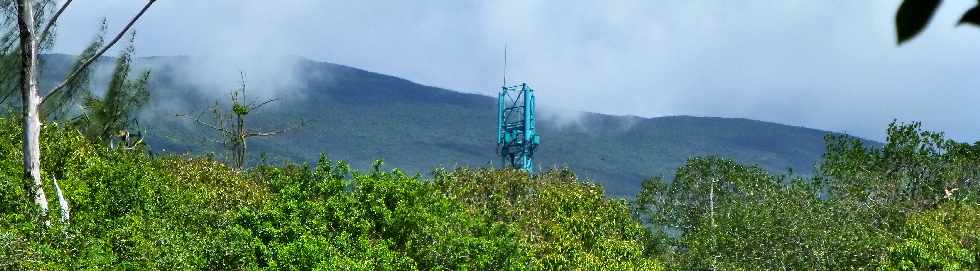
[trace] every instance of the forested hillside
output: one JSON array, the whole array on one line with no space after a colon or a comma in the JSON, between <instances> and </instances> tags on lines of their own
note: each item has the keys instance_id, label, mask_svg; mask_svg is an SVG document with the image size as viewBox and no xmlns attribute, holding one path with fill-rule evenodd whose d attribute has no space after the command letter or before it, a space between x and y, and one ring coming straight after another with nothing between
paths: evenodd
<instances>
[{"instance_id":1,"label":"forested hillside","mask_svg":"<svg viewBox=\"0 0 980 271\"><path fill-rule=\"evenodd\" d=\"M253 99L276 98L281 99L249 117L251 126L261 129L273 129L286 123L307 120L307 126L278 137L250 140L251 163L260 162L263 152L269 161L315 161L322 151L349 162L356 168L367 169L376 158L407 172L428 174L433 167L482 166L497 162L494 135L496 102L494 98L421 85L403 79L344 66L296 58L294 69L278 72L295 74L281 76L296 81L291 89L252 89ZM810 175L823 150L824 131L744 119L682 116L651 118L584 113L573 121L542 117L538 126L544 141L536 156L538 165L543 168L568 167L581 176L602 183L611 195L630 196L639 191L641 182L649 176L669 177L691 156L718 155L775 172L786 172L791 168L795 174ZM174 115L200 113L216 102L227 103L229 94L237 82L224 82L229 89L207 88L199 82L187 79L186 67L196 65L191 57L155 57L138 59L136 63L152 71L150 104L141 118L141 126L147 129L148 142L155 153L215 152L219 157L227 153L205 139L215 140L216 135L189 120ZM59 78L70 62L70 56L52 55L47 58L48 78ZM272 98L266 93L283 93ZM237 71L213 71L233 74ZM544 92L561 90L539 89Z\"/></svg>"}]
</instances>

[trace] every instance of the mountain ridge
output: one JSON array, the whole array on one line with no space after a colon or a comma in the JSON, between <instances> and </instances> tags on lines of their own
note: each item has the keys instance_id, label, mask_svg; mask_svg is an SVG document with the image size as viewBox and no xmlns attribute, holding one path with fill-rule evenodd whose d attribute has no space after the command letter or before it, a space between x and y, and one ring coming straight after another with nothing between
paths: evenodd
<instances>
[{"instance_id":1,"label":"mountain ridge","mask_svg":"<svg viewBox=\"0 0 980 271\"><path fill-rule=\"evenodd\" d=\"M495 163L495 138L496 104L495 97L420 84L410 80L339 64L299 58L294 66L286 72L265 77L287 77L298 82L289 89L276 92L299 97L288 97L250 117L250 127L267 130L301 119L312 120L308 126L282 136L249 140L251 164L267 161L313 162L324 152L334 159L349 160L354 167L369 168L374 159L383 159L386 164L413 173L428 173L436 167L472 166L479 167ZM642 181L653 176L671 177L675 169L693 156L722 156L777 172L787 172L790 167L795 174L810 175L825 149L823 138L829 131L744 118L688 116L684 115L656 117L622 116L581 111L572 123L545 116L539 117L539 131L543 140L535 159L541 168L568 167L581 176L603 184L609 195L630 196L637 192ZM183 79L181 68L193 64L191 56L137 58L138 65L151 69L151 103L143 114L149 143L156 153L221 153L221 149L194 138L209 132L174 116L179 110L199 112L215 102L223 102L230 89L212 89ZM67 68L68 55L49 57ZM46 69L48 75L57 76L57 69ZM100 66L111 62L100 59Z\"/></svg>"}]
</instances>

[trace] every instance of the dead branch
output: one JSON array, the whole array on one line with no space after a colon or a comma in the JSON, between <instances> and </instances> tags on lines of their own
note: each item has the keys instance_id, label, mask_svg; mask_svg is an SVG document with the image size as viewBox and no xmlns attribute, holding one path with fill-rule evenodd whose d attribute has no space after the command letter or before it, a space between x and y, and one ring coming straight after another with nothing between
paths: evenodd
<instances>
[{"instance_id":1,"label":"dead branch","mask_svg":"<svg viewBox=\"0 0 980 271\"><path fill-rule=\"evenodd\" d=\"M253 137L257 136L260 137L271 136L281 134L286 132L292 130L304 127L306 125L306 121L302 120L301 119L300 123L294 126L282 129L272 131L262 132L250 132L246 134L246 137Z\"/></svg>"},{"instance_id":2,"label":"dead branch","mask_svg":"<svg viewBox=\"0 0 980 271\"><path fill-rule=\"evenodd\" d=\"M256 110L269 103L274 102L279 100L279 98L273 98L258 104L249 105L249 111L251 111Z\"/></svg>"},{"instance_id":3,"label":"dead branch","mask_svg":"<svg viewBox=\"0 0 980 271\"><path fill-rule=\"evenodd\" d=\"M186 114L181 114L179 113L175 115L178 117L183 117L196 121L199 125L227 134L233 134L233 132L226 129L222 127L219 127L215 125L201 120L201 116L203 115L203 112L196 117L197 118L192 118L190 117Z\"/></svg>"},{"instance_id":4,"label":"dead branch","mask_svg":"<svg viewBox=\"0 0 980 271\"><path fill-rule=\"evenodd\" d=\"M60 209L61 219L62 223L67 223L70 217L70 211L68 202L66 198L65 198L56 178L53 177L53 182Z\"/></svg>"}]
</instances>

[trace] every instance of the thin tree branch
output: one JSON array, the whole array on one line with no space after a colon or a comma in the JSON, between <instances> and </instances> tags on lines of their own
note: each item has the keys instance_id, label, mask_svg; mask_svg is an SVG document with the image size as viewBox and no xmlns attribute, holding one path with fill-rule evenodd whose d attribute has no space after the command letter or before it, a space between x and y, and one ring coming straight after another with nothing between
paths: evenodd
<instances>
[{"instance_id":1,"label":"thin tree branch","mask_svg":"<svg viewBox=\"0 0 980 271\"><path fill-rule=\"evenodd\" d=\"M124 146L123 149L126 150L132 150L136 148L137 146L143 142L143 138L141 136L137 141L132 143L131 146ZM127 145L131 145L127 142L126 143Z\"/></svg>"},{"instance_id":2,"label":"thin tree branch","mask_svg":"<svg viewBox=\"0 0 980 271\"><path fill-rule=\"evenodd\" d=\"M208 138L202 138L204 142L208 142L210 143L223 145L227 145L227 141L216 140Z\"/></svg>"},{"instance_id":3,"label":"thin tree branch","mask_svg":"<svg viewBox=\"0 0 980 271\"><path fill-rule=\"evenodd\" d=\"M133 17L117 35L106 45L90 58L85 60L79 68L73 71L61 82L44 96L40 103L41 105L52 96L67 86L68 82L72 81L77 76L84 70L86 69L99 58L109 49L114 46L114 44L120 40L136 22L157 0L148 0L145 6L141 9L139 13Z\"/></svg>"},{"instance_id":4,"label":"thin tree branch","mask_svg":"<svg viewBox=\"0 0 980 271\"><path fill-rule=\"evenodd\" d=\"M180 117L187 117L185 118L191 119L195 121L200 125L209 128L228 134L232 134L232 132L228 130L200 120L200 115L196 118L191 118L185 114L178 114L175 116Z\"/></svg>"},{"instance_id":5,"label":"thin tree branch","mask_svg":"<svg viewBox=\"0 0 980 271\"><path fill-rule=\"evenodd\" d=\"M248 132L245 137L251 137L258 136L260 137L277 135L291 130L304 127L306 123L305 121L301 120L299 124L295 126L282 129L278 130L263 132Z\"/></svg>"},{"instance_id":6,"label":"thin tree branch","mask_svg":"<svg viewBox=\"0 0 980 271\"><path fill-rule=\"evenodd\" d=\"M63 6L58 10L48 22L41 34L38 42L40 43L45 41L54 25L55 25L60 16L72 2L74 0L67 0Z\"/></svg>"},{"instance_id":7,"label":"thin tree branch","mask_svg":"<svg viewBox=\"0 0 980 271\"><path fill-rule=\"evenodd\" d=\"M258 109L263 106L269 103L274 102L279 100L279 98L274 98L263 102L256 105L250 105L249 107L249 111L253 111Z\"/></svg>"},{"instance_id":8,"label":"thin tree branch","mask_svg":"<svg viewBox=\"0 0 980 271\"><path fill-rule=\"evenodd\" d=\"M283 129L279 130L266 132L251 132L247 134L247 137L251 137L258 136L260 137L277 135L287 131L288 129Z\"/></svg>"},{"instance_id":9,"label":"thin tree branch","mask_svg":"<svg viewBox=\"0 0 980 271\"><path fill-rule=\"evenodd\" d=\"M14 92L15 91L11 91L7 93L3 98L4 99L0 99L0 105L4 104L4 103Z\"/></svg>"},{"instance_id":10,"label":"thin tree branch","mask_svg":"<svg viewBox=\"0 0 980 271\"><path fill-rule=\"evenodd\" d=\"M246 99L245 95L246 87L246 75L243 70L242 72L240 69L241 84L242 98L243 104L245 100Z\"/></svg>"}]
</instances>

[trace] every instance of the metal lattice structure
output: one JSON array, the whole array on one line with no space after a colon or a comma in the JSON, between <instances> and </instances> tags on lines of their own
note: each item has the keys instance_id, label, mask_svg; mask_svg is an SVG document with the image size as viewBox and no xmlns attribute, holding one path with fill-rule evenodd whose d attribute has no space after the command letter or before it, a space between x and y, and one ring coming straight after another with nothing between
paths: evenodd
<instances>
[{"instance_id":1,"label":"metal lattice structure","mask_svg":"<svg viewBox=\"0 0 980 271\"><path fill-rule=\"evenodd\" d=\"M540 143L540 138L536 131L535 122L536 118L535 99L533 91L526 83L512 86L503 86L498 96L498 118L497 135L498 153L500 157L502 166L515 168L524 170L532 173L534 166L533 157L535 150Z\"/></svg>"}]
</instances>

